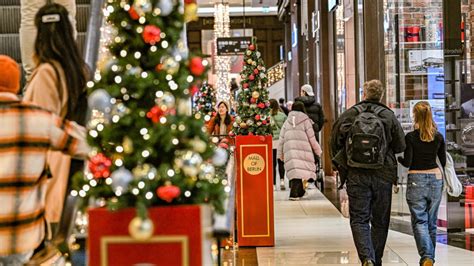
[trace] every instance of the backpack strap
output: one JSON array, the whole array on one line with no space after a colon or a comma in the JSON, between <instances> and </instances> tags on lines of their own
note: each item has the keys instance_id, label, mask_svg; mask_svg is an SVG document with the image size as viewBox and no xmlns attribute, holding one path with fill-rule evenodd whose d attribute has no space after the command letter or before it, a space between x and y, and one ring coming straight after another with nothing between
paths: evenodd
<instances>
[{"instance_id":1,"label":"backpack strap","mask_svg":"<svg viewBox=\"0 0 474 266\"><path fill-rule=\"evenodd\" d=\"M373 109L373 113L377 115L377 116L381 115L379 114L385 110L385 108L381 106L377 106Z\"/></svg>"},{"instance_id":2,"label":"backpack strap","mask_svg":"<svg viewBox=\"0 0 474 266\"><path fill-rule=\"evenodd\" d=\"M354 108L357 112L357 115L365 111L367 108L366 108L361 105L355 105Z\"/></svg>"}]
</instances>

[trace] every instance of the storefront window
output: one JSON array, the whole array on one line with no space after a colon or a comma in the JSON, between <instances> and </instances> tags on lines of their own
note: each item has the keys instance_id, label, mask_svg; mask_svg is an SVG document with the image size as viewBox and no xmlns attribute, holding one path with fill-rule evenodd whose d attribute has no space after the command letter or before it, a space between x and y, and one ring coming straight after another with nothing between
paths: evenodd
<instances>
[{"instance_id":1,"label":"storefront window","mask_svg":"<svg viewBox=\"0 0 474 266\"><path fill-rule=\"evenodd\" d=\"M464 25L470 25L468 16L463 15L461 22L464 55L455 64L455 73L448 82L445 78L446 68L445 64L446 60L443 39L444 26L443 21L443 0L406 1L396 0L384 0L384 12L386 79L387 96L386 103L396 114L406 133L412 130L412 120L411 115L414 104L421 100L430 102L438 129L445 137L448 151L453 157L456 167L457 176L464 186L464 192L461 198L446 197L440 209L439 218L442 224L448 224L452 218L458 220L462 217L448 217L448 213L454 213L458 216L463 216L465 212L459 209L465 207L464 203L470 200L474 201L474 181L473 177L474 163L474 84L471 78L472 63L469 57L471 51L468 32ZM399 169L399 192L394 195L392 212L394 217L409 221L410 215L406 201L407 169ZM467 216L462 218L467 222L460 229L467 229L474 226L472 222L473 217ZM468 1L462 1L461 9L463 14L468 14L469 9Z\"/></svg>"}]
</instances>

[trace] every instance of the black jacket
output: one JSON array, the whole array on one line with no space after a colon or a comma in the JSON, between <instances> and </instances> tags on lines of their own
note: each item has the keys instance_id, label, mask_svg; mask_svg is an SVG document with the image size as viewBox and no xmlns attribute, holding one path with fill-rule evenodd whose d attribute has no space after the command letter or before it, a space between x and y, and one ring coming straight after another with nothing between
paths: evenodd
<instances>
[{"instance_id":1,"label":"black jacket","mask_svg":"<svg viewBox=\"0 0 474 266\"><path fill-rule=\"evenodd\" d=\"M381 103L370 101L362 101L356 105L370 106L374 108L377 106L381 106L387 109L380 113L380 116L385 128L385 133L388 146L387 155L385 162L385 166L381 169L374 170L353 168L347 166L347 158L345 152L345 146L347 135L351 125L358 114L358 111L353 107L344 112L336 121L333 126L331 140L330 142L331 154L333 164L338 170L342 181L353 176L374 176L379 177L390 182L395 183L397 179L397 161L395 157L395 153L400 153L404 151L406 146L405 141L405 135L402 128L393 111Z\"/></svg>"},{"instance_id":2,"label":"black jacket","mask_svg":"<svg viewBox=\"0 0 474 266\"><path fill-rule=\"evenodd\" d=\"M315 96L302 96L296 98L294 102L299 101L304 103L307 115L308 115L313 122L314 122L313 127L315 134L316 134L321 131L322 128L324 123L324 116L322 106L318 103L316 101Z\"/></svg>"}]
</instances>

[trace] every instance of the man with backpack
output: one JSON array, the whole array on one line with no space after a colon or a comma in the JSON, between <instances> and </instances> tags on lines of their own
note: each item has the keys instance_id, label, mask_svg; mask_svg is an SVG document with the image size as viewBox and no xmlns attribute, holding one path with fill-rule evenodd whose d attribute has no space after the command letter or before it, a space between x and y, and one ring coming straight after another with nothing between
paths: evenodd
<instances>
[{"instance_id":1,"label":"man with backpack","mask_svg":"<svg viewBox=\"0 0 474 266\"><path fill-rule=\"evenodd\" d=\"M333 163L337 169L343 182L347 180L347 191L349 198L350 223L353 237L362 265L382 265L382 258L389 228L391 210L392 186L397 181L397 161L394 154L405 151L405 136L401 126L393 112L386 106L381 103L384 92L383 84L378 79L364 83L364 100L343 113L337 120L333 126L331 142L331 154Z\"/></svg>"}]
</instances>

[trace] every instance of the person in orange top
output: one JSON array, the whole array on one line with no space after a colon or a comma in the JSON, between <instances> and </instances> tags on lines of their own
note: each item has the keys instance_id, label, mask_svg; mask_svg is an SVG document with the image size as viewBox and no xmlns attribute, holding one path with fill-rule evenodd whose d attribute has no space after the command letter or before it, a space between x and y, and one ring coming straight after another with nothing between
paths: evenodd
<instances>
[{"instance_id":1,"label":"person in orange top","mask_svg":"<svg viewBox=\"0 0 474 266\"><path fill-rule=\"evenodd\" d=\"M229 133L232 129L234 118L230 115L229 110L229 104L224 101L220 101L217 106L217 114L211 119L207 125L207 129L209 134L220 137L218 139L226 138Z\"/></svg>"}]
</instances>

